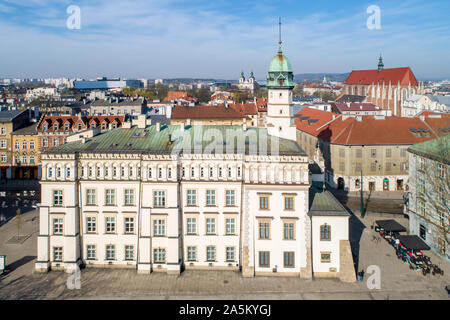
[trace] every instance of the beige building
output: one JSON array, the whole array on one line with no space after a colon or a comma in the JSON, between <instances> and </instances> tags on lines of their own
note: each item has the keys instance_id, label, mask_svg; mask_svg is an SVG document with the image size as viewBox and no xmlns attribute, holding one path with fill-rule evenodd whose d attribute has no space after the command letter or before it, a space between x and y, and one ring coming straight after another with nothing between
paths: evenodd
<instances>
[{"instance_id":1,"label":"beige building","mask_svg":"<svg viewBox=\"0 0 450 320\"><path fill-rule=\"evenodd\" d=\"M361 191L361 176L363 176L363 191L393 191L408 190L408 147L414 144L433 139L444 134L450 129L450 116L443 116L429 115L418 118L378 117L368 116L364 117L348 118L328 112L305 108L297 114L297 141L302 147L312 160L322 164L325 182L333 188L351 191Z\"/></svg>"}]
</instances>

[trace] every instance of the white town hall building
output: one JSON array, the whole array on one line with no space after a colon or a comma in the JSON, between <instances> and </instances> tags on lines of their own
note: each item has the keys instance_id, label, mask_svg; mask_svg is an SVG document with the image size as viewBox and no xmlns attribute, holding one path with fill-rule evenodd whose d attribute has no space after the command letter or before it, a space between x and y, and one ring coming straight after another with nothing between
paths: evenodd
<instances>
[{"instance_id":1,"label":"white town hall building","mask_svg":"<svg viewBox=\"0 0 450 320\"><path fill-rule=\"evenodd\" d=\"M349 213L327 192L320 192L312 197L307 155L297 143L292 107L293 72L286 57L282 55L281 48L272 61L268 77L269 98L268 111L268 128L247 128L246 124L239 126L154 125L143 116L116 129L56 147L42 154L41 202L36 270L44 272L57 269L73 272L80 266L90 267L133 268L141 273L160 272L179 274L183 269L212 270L240 270L244 276L337 277L344 281L355 281L355 273L348 235Z\"/></svg>"}]
</instances>

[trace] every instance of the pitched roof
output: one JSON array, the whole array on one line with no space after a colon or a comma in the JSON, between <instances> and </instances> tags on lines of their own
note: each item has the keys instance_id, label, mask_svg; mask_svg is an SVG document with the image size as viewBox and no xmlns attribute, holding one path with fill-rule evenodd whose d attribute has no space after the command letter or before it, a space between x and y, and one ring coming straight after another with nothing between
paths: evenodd
<instances>
[{"instance_id":1,"label":"pitched roof","mask_svg":"<svg viewBox=\"0 0 450 320\"><path fill-rule=\"evenodd\" d=\"M172 110L172 119L178 119L176 120L187 119L207 120L224 119L241 119L245 118L249 119L244 112L239 111L231 107L232 106L227 107L223 104L215 106L203 105L192 107L177 105Z\"/></svg>"},{"instance_id":2,"label":"pitched roof","mask_svg":"<svg viewBox=\"0 0 450 320\"><path fill-rule=\"evenodd\" d=\"M25 112L28 112L28 110L3 110L5 111L0 111L0 121L4 122L8 122L12 121L19 116Z\"/></svg>"},{"instance_id":3,"label":"pitched roof","mask_svg":"<svg viewBox=\"0 0 450 320\"><path fill-rule=\"evenodd\" d=\"M348 217L351 215L347 211L337 199L328 191L324 191L322 192L317 192L315 193L309 213L310 216L337 216Z\"/></svg>"},{"instance_id":4,"label":"pitched roof","mask_svg":"<svg viewBox=\"0 0 450 320\"><path fill-rule=\"evenodd\" d=\"M346 102L355 103L359 102L359 103L363 102L366 98L366 96L352 95L343 94L335 100L337 101L335 102L348 103Z\"/></svg>"},{"instance_id":5,"label":"pitched roof","mask_svg":"<svg viewBox=\"0 0 450 320\"><path fill-rule=\"evenodd\" d=\"M73 126L78 124L80 122L85 126L93 120L98 123L99 122L101 123L106 120L108 122L113 122L116 120L120 126L125 120L125 116L121 115L117 115L105 116L107 115L99 116L81 116L81 118L78 116L66 116L63 115L59 116L44 116L40 122L37 127L37 131L43 131L43 124L44 122L48 124L47 132L57 131L60 132L68 131L72 131ZM58 123L60 127L56 130L54 130L53 125L54 123ZM66 123L70 124L68 130L66 130L64 124Z\"/></svg>"},{"instance_id":6,"label":"pitched roof","mask_svg":"<svg viewBox=\"0 0 450 320\"><path fill-rule=\"evenodd\" d=\"M379 83L383 83L389 84L396 85L400 82L400 85L408 85L417 86L418 82L413 73L409 67L402 68L398 68L384 69L382 71L374 70L357 70L352 72L346 80L345 84L350 85L359 85L357 84L369 85Z\"/></svg>"},{"instance_id":7,"label":"pitched roof","mask_svg":"<svg viewBox=\"0 0 450 320\"><path fill-rule=\"evenodd\" d=\"M37 129L36 131L37 125L38 123L36 122L32 124L20 129L11 132L12 135L33 135L37 134Z\"/></svg>"},{"instance_id":8,"label":"pitched roof","mask_svg":"<svg viewBox=\"0 0 450 320\"><path fill-rule=\"evenodd\" d=\"M344 103L335 103L335 104L340 111L376 111L380 110L380 108L371 103L351 103L348 105Z\"/></svg>"},{"instance_id":9,"label":"pitched roof","mask_svg":"<svg viewBox=\"0 0 450 320\"><path fill-rule=\"evenodd\" d=\"M410 145L430 140L439 136L445 135L450 129L450 115L443 115L439 118L432 116L427 117L423 120L419 118L413 118L389 117L379 118L372 116L366 116L361 120L351 117L345 119L342 115L337 116L330 112L322 111L309 108L306 108L297 113L295 121L297 128L302 131L308 133L321 139L335 144L350 145L394 145L399 144Z\"/></svg>"},{"instance_id":10,"label":"pitched roof","mask_svg":"<svg viewBox=\"0 0 450 320\"><path fill-rule=\"evenodd\" d=\"M432 140L410 146L408 149L409 152L439 161L445 162L446 164L450 164L450 134Z\"/></svg>"},{"instance_id":11,"label":"pitched roof","mask_svg":"<svg viewBox=\"0 0 450 320\"><path fill-rule=\"evenodd\" d=\"M269 156L276 151L276 155L295 156L307 156L297 142L269 135L266 128L249 128L244 132L242 126L211 125L201 126L187 126L183 132L179 125L163 125L158 132L155 124L142 129L135 126L128 128L120 128L101 133L89 139L85 143L78 141L64 144L43 153L73 153L77 152L100 153L121 153L172 154L178 151L182 153L198 152L201 144L201 150L207 150L213 153L258 154L262 151ZM210 150L212 141L216 141L219 130L223 138L223 148L220 143L214 150ZM169 145L169 133L173 143Z\"/></svg>"}]
</instances>

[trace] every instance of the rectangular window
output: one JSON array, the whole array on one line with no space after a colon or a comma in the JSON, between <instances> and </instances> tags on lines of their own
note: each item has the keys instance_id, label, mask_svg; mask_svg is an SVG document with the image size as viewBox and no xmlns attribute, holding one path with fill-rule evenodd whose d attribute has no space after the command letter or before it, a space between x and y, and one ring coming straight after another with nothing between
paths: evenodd
<instances>
[{"instance_id":1,"label":"rectangular window","mask_svg":"<svg viewBox=\"0 0 450 320\"><path fill-rule=\"evenodd\" d=\"M264 240L270 239L270 222L268 221L260 221L259 224L259 239Z\"/></svg>"},{"instance_id":2,"label":"rectangular window","mask_svg":"<svg viewBox=\"0 0 450 320\"><path fill-rule=\"evenodd\" d=\"M134 234L134 218L132 217L125 217L124 220L124 232L127 234Z\"/></svg>"},{"instance_id":3,"label":"rectangular window","mask_svg":"<svg viewBox=\"0 0 450 320\"><path fill-rule=\"evenodd\" d=\"M96 246L94 245L87 245L86 249L87 255L87 259L90 260L95 260L96 258Z\"/></svg>"},{"instance_id":4,"label":"rectangular window","mask_svg":"<svg viewBox=\"0 0 450 320\"><path fill-rule=\"evenodd\" d=\"M96 217L87 217L86 220L86 232L89 233L95 233L96 231Z\"/></svg>"},{"instance_id":5,"label":"rectangular window","mask_svg":"<svg viewBox=\"0 0 450 320\"><path fill-rule=\"evenodd\" d=\"M153 196L154 203L154 207L158 207L161 208L165 207L165 191L154 191Z\"/></svg>"},{"instance_id":6,"label":"rectangular window","mask_svg":"<svg viewBox=\"0 0 450 320\"><path fill-rule=\"evenodd\" d=\"M125 260L134 260L134 246L132 245L125 245Z\"/></svg>"},{"instance_id":7,"label":"rectangular window","mask_svg":"<svg viewBox=\"0 0 450 320\"><path fill-rule=\"evenodd\" d=\"M216 259L216 248L213 246L208 246L207 249L207 261L215 261Z\"/></svg>"},{"instance_id":8,"label":"rectangular window","mask_svg":"<svg viewBox=\"0 0 450 320\"><path fill-rule=\"evenodd\" d=\"M63 204L63 191L61 190L54 190L53 193L53 205L56 206L62 206Z\"/></svg>"},{"instance_id":9,"label":"rectangular window","mask_svg":"<svg viewBox=\"0 0 450 320\"><path fill-rule=\"evenodd\" d=\"M389 158L391 157L392 153L391 149L389 148L387 149L386 150L386 157Z\"/></svg>"},{"instance_id":10,"label":"rectangular window","mask_svg":"<svg viewBox=\"0 0 450 320\"><path fill-rule=\"evenodd\" d=\"M196 261L197 259L197 254L196 254L197 252L196 247L187 247L187 260L190 261Z\"/></svg>"},{"instance_id":11,"label":"rectangular window","mask_svg":"<svg viewBox=\"0 0 450 320\"><path fill-rule=\"evenodd\" d=\"M234 206L235 204L235 190L226 190L226 206Z\"/></svg>"},{"instance_id":12,"label":"rectangular window","mask_svg":"<svg viewBox=\"0 0 450 320\"><path fill-rule=\"evenodd\" d=\"M345 169L345 163L344 162L340 162L339 165L339 169L340 171L344 171Z\"/></svg>"},{"instance_id":13,"label":"rectangular window","mask_svg":"<svg viewBox=\"0 0 450 320\"><path fill-rule=\"evenodd\" d=\"M115 258L115 245L107 245L106 248L106 260L114 260Z\"/></svg>"},{"instance_id":14,"label":"rectangular window","mask_svg":"<svg viewBox=\"0 0 450 320\"><path fill-rule=\"evenodd\" d=\"M226 229L225 231L226 235L235 235L235 218L228 218L226 219L225 220Z\"/></svg>"},{"instance_id":15,"label":"rectangular window","mask_svg":"<svg viewBox=\"0 0 450 320\"><path fill-rule=\"evenodd\" d=\"M425 216L426 212L426 205L424 201L422 200L418 200L417 205L417 211L420 215Z\"/></svg>"},{"instance_id":16,"label":"rectangular window","mask_svg":"<svg viewBox=\"0 0 450 320\"><path fill-rule=\"evenodd\" d=\"M400 151L400 156L402 157L406 157L407 153L407 149L406 148L402 148Z\"/></svg>"},{"instance_id":17,"label":"rectangular window","mask_svg":"<svg viewBox=\"0 0 450 320\"><path fill-rule=\"evenodd\" d=\"M226 250L226 261L235 261L235 248L233 247L227 247Z\"/></svg>"},{"instance_id":18,"label":"rectangular window","mask_svg":"<svg viewBox=\"0 0 450 320\"><path fill-rule=\"evenodd\" d=\"M362 164L360 162L356 162L355 169L355 170L358 174L362 169Z\"/></svg>"},{"instance_id":19,"label":"rectangular window","mask_svg":"<svg viewBox=\"0 0 450 320\"><path fill-rule=\"evenodd\" d=\"M187 218L187 234L190 235L195 235L197 232L197 218Z\"/></svg>"},{"instance_id":20,"label":"rectangular window","mask_svg":"<svg viewBox=\"0 0 450 320\"><path fill-rule=\"evenodd\" d=\"M96 190L94 189L87 189L86 192L86 205L95 205L96 203Z\"/></svg>"},{"instance_id":21,"label":"rectangular window","mask_svg":"<svg viewBox=\"0 0 450 320\"><path fill-rule=\"evenodd\" d=\"M284 200L284 210L294 210L294 197L290 196L289 197L285 197Z\"/></svg>"},{"instance_id":22,"label":"rectangular window","mask_svg":"<svg viewBox=\"0 0 450 320\"><path fill-rule=\"evenodd\" d=\"M286 222L282 224L284 225L283 230L284 237L282 238L285 240L295 240L295 224L292 222Z\"/></svg>"},{"instance_id":23,"label":"rectangular window","mask_svg":"<svg viewBox=\"0 0 450 320\"><path fill-rule=\"evenodd\" d=\"M106 189L105 192L105 205L115 205L115 190L113 189Z\"/></svg>"},{"instance_id":24,"label":"rectangular window","mask_svg":"<svg viewBox=\"0 0 450 320\"><path fill-rule=\"evenodd\" d=\"M165 220L163 219L154 219L153 222L153 232L154 236L165 236L166 232L165 229Z\"/></svg>"},{"instance_id":25,"label":"rectangular window","mask_svg":"<svg viewBox=\"0 0 450 320\"><path fill-rule=\"evenodd\" d=\"M125 205L131 206L136 204L135 203L134 189L125 189Z\"/></svg>"},{"instance_id":26,"label":"rectangular window","mask_svg":"<svg viewBox=\"0 0 450 320\"><path fill-rule=\"evenodd\" d=\"M166 261L166 249L158 248L156 249L154 249L154 263L165 263Z\"/></svg>"},{"instance_id":27,"label":"rectangular window","mask_svg":"<svg viewBox=\"0 0 450 320\"><path fill-rule=\"evenodd\" d=\"M424 225L420 224L419 234L422 239L425 240L426 240L426 227Z\"/></svg>"},{"instance_id":28,"label":"rectangular window","mask_svg":"<svg viewBox=\"0 0 450 320\"><path fill-rule=\"evenodd\" d=\"M215 206L216 204L216 191L214 190L206 190L206 205L209 206Z\"/></svg>"},{"instance_id":29,"label":"rectangular window","mask_svg":"<svg viewBox=\"0 0 450 320\"><path fill-rule=\"evenodd\" d=\"M206 218L206 234L210 235L215 234L216 234L216 218Z\"/></svg>"},{"instance_id":30,"label":"rectangular window","mask_svg":"<svg viewBox=\"0 0 450 320\"><path fill-rule=\"evenodd\" d=\"M259 200L260 204L260 210L268 210L269 208L269 200L268 196L260 196Z\"/></svg>"},{"instance_id":31,"label":"rectangular window","mask_svg":"<svg viewBox=\"0 0 450 320\"><path fill-rule=\"evenodd\" d=\"M376 149L371 149L371 156L372 158L376 158Z\"/></svg>"},{"instance_id":32,"label":"rectangular window","mask_svg":"<svg viewBox=\"0 0 450 320\"><path fill-rule=\"evenodd\" d=\"M61 247L54 247L53 250L53 260L57 262L61 262L63 259L63 255L62 257L63 252L63 248Z\"/></svg>"},{"instance_id":33,"label":"rectangular window","mask_svg":"<svg viewBox=\"0 0 450 320\"><path fill-rule=\"evenodd\" d=\"M106 217L105 220L106 223L105 224L106 230L105 228L106 233L115 233L116 231L116 222L115 217Z\"/></svg>"},{"instance_id":34,"label":"rectangular window","mask_svg":"<svg viewBox=\"0 0 450 320\"><path fill-rule=\"evenodd\" d=\"M321 255L321 263L330 263L331 261L331 253L326 252L322 252Z\"/></svg>"},{"instance_id":35,"label":"rectangular window","mask_svg":"<svg viewBox=\"0 0 450 320\"><path fill-rule=\"evenodd\" d=\"M372 173L374 171L376 171L376 163L371 163L371 169Z\"/></svg>"},{"instance_id":36,"label":"rectangular window","mask_svg":"<svg viewBox=\"0 0 450 320\"><path fill-rule=\"evenodd\" d=\"M358 158L362 158L362 149L356 149L356 157Z\"/></svg>"},{"instance_id":37,"label":"rectangular window","mask_svg":"<svg viewBox=\"0 0 450 320\"><path fill-rule=\"evenodd\" d=\"M345 157L345 149L341 148L339 150L339 156L343 158Z\"/></svg>"},{"instance_id":38,"label":"rectangular window","mask_svg":"<svg viewBox=\"0 0 450 320\"><path fill-rule=\"evenodd\" d=\"M63 233L63 219L61 218L54 218L53 221L53 234L58 235L62 235Z\"/></svg>"},{"instance_id":39,"label":"rectangular window","mask_svg":"<svg viewBox=\"0 0 450 320\"><path fill-rule=\"evenodd\" d=\"M196 190L187 190L187 206L196 206L197 204L197 199L196 194L197 196Z\"/></svg>"},{"instance_id":40,"label":"rectangular window","mask_svg":"<svg viewBox=\"0 0 450 320\"><path fill-rule=\"evenodd\" d=\"M283 257L284 255L284 267L287 268L293 268L295 266L294 261L294 257L295 253L293 252L284 252Z\"/></svg>"},{"instance_id":41,"label":"rectangular window","mask_svg":"<svg viewBox=\"0 0 450 320\"><path fill-rule=\"evenodd\" d=\"M331 239L331 227L325 223L325 224L320 226L320 240L323 241L330 241Z\"/></svg>"},{"instance_id":42,"label":"rectangular window","mask_svg":"<svg viewBox=\"0 0 450 320\"><path fill-rule=\"evenodd\" d=\"M391 164L392 163L388 162L386 164L386 171L391 171Z\"/></svg>"},{"instance_id":43,"label":"rectangular window","mask_svg":"<svg viewBox=\"0 0 450 320\"><path fill-rule=\"evenodd\" d=\"M263 268L269 268L270 266L270 252L259 252L259 266Z\"/></svg>"}]
</instances>

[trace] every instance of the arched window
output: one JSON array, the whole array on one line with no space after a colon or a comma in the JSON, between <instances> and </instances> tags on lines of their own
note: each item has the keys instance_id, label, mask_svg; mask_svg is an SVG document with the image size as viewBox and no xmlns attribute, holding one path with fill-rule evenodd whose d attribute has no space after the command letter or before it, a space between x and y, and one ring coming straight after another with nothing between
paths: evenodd
<instances>
[{"instance_id":1,"label":"arched window","mask_svg":"<svg viewBox=\"0 0 450 320\"><path fill-rule=\"evenodd\" d=\"M360 188L360 180L358 179L356 179L355 184L355 188Z\"/></svg>"},{"instance_id":2,"label":"arched window","mask_svg":"<svg viewBox=\"0 0 450 320\"><path fill-rule=\"evenodd\" d=\"M330 241L331 239L331 226L330 226L325 223L324 225L320 226L320 240L323 241Z\"/></svg>"}]
</instances>

